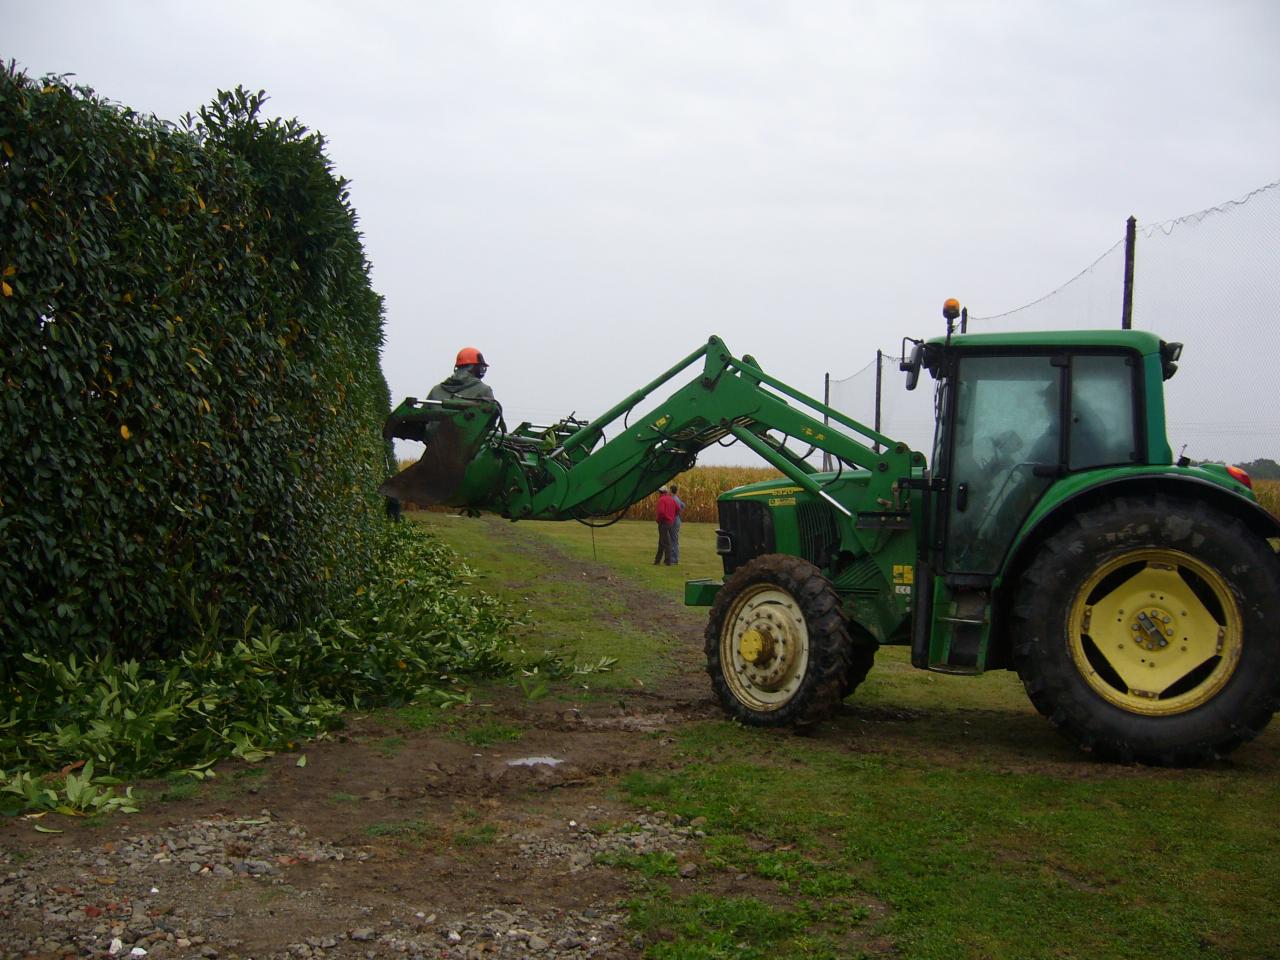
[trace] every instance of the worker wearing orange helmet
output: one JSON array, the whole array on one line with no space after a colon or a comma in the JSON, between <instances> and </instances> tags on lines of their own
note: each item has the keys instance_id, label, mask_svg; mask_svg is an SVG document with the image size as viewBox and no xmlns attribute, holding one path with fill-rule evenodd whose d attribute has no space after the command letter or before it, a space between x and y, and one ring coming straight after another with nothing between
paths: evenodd
<instances>
[{"instance_id":1,"label":"worker wearing orange helmet","mask_svg":"<svg viewBox=\"0 0 1280 960\"><path fill-rule=\"evenodd\" d=\"M429 400L469 399L480 400L494 400L493 390L482 381L488 366L481 352L473 347L465 347L458 351L452 375L432 389L428 395Z\"/></svg>"}]
</instances>

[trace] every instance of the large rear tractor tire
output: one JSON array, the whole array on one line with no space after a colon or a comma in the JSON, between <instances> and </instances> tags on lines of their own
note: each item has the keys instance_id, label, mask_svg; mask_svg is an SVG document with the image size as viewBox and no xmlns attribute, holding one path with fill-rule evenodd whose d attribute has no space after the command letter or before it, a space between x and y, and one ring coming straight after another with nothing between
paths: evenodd
<instances>
[{"instance_id":1,"label":"large rear tractor tire","mask_svg":"<svg viewBox=\"0 0 1280 960\"><path fill-rule=\"evenodd\" d=\"M758 557L739 569L718 592L705 635L707 666L714 691L727 712L742 723L759 726L815 723L828 715L865 676L872 663L874 646L852 640L835 589L814 565L798 557L774 554Z\"/></svg>"},{"instance_id":2,"label":"large rear tractor tire","mask_svg":"<svg viewBox=\"0 0 1280 960\"><path fill-rule=\"evenodd\" d=\"M1049 540L1020 580L1015 607L1015 666L1036 708L1073 741L1105 758L1170 766L1200 763L1222 755L1260 733L1280 705L1280 558L1266 541L1240 521L1202 502L1153 495L1145 499L1125 498L1080 513Z\"/></svg>"}]
</instances>

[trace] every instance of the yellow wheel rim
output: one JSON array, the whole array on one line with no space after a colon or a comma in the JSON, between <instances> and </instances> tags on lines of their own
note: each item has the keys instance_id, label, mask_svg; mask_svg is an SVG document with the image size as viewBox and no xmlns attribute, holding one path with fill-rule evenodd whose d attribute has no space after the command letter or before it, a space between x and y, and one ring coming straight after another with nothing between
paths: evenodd
<instances>
[{"instance_id":1,"label":"yellow wheel rim","mask_svg":"<svg viewBox=\"0 0 1280 960\"><path fill-rule=\"evenodd\" d=\"M791 700L803 680L809 657L809 636L802 611L789 592L770 584L761 584L746 589L736 598L726 616L720 638L720 660L724 679L735 697L752 711L765 712L779 709Z\"/></svg>"},{"instance_id":2,"label":"yellow wheel rim","mask_svg":"<svg viewBox=\"0 0 1280 960\"><path fill-rule=\"evenodd\" d=\"M1069 646L1074 665L1096 693L1127 712L1153 716L1179 714L1199 707L1217 695L1237 669L1242 651L1242 617L1232 591L1217 571L1184 553L1160 548L1126 552L1102 565L1078 591L1069 612Z\"/></svg>"}]
</instances>

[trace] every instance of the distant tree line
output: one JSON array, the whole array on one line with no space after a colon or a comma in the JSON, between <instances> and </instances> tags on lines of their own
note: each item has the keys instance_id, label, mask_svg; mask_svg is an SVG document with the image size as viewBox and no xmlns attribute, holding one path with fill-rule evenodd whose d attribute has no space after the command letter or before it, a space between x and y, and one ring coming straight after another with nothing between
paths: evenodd
<instances>
[{"instance_id":1,"label":"distant tree line","mask_svg":"<svg viewBox=\"0 0 1280 960\"><path fill-rule=\"evenodd\" d=\"M1254 478L1268 480L1280 480L1280 463L1268 458L1261 458L1245 463L1237 464Z\"/></svg>"}]
</instances>

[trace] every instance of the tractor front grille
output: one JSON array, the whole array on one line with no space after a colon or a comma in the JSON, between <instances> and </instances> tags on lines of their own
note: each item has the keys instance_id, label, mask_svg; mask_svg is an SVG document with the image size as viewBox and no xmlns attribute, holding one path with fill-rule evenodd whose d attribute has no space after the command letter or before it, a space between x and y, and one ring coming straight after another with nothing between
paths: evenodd
<instances>
[{"instance_id":1,"label":"tractor front grille","mask_svg":"<svg viewBox=\"0 0 1280 960\"><path fill-rule=\"evenodd\" d=\"M796 506L796 516L800 545L801 556L820 568L825 569L839 545L839 533L830 508L823 503L803 502Z\"/></svg>"},{"instance_id":2,"label":"tractor front grille","mask_svg":"<svg viewBox=\"0 0 1280 960\"><path fill-rule=\"evenodd\" d=\"M775 536L771 513L763 503L747 500L735 501L722 501L718 502L719 528L717 532L718 550L722 556L726 577L753 558L775 551Z\"/></svg>"}]
</instances>

